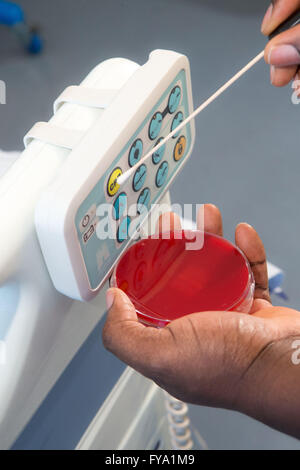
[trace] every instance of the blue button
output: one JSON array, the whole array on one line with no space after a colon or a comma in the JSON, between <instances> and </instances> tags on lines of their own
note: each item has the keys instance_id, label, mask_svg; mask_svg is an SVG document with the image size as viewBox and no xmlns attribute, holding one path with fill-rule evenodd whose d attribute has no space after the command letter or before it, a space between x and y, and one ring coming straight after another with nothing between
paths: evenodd
<instances>
[{"instance_id":1,"label":"blue button","mask_svg":"<svg viewBox=\"0 0 300 470\"><path fill-rule=\"evenodd\" d=\"M119 220L122 216L127 207L127 196L125 192L124 192L120 194L115 201L113 207L113 216L115 220Z\"/></svg>"},{"instance_id":2,"label":"blue button","mask_svg":"<svg viewBox=\"0 0 300 470\"><path fill-rule=\"evenodd\" d=\"M173 114L175 112L179 105L181 98L181 89L179 86L175 86L177 87L174 87L170 94L168 104L169 113Z\"/></svg>"},{"instance_id":3,"label":"blue button","mask_svg":"<svg viewBox=\"0 0 300 470\"><path fill-rule=\"evenodd\" d=\"M144 211L149 209L150 204L151 192L149 188L144 188L139 197L137 203L137 212L140 214Z\"/></svg>"},{"instance_id":4,"label":"blue button","mask_svg":"<svg viewBox=\"0 0 300 470\"><path fill-rule=\"evenodd\" d=\"M133 178L133 190L137 192L138 191L142 188L145 182L147 173L147 168L145 164L142 164L136 171L136 172Z\"/></svg>"},{"instance_id":5,"label":"blue button","mask_svg":"<svg viewBox=\"0 0 300 470\"><path fill-rule=\"evenodd\" d=\"M143 143L141 139L137 139L133 144L131 147L129 154L128 160L131 167L135 165L140 159L142 155L143 149Z\"/></svg>"},{"instance_id":6,"label":"blue button","mask_svg":"<svg viewBox=\"0 0 300 470\"><path fill-rule=\"evenodd\" d=\"M175 116L172 123L171 128L171 132L183 122L184 118L183 114L182 112L178 112ZM177 138L179 134L179 132L174 135L173 134L173 138Z\"/></svg>"},{"instance_id":7,"label":"blue button","mask_svg":"<svg viewBox=\"0 0 300 470\"><path fill-rule=\"evenodd\" d=\"M152 156L152 160L154 164L158 164L162 159L165 152L166 146L165 144L157 150ZM156 142L155 146L159 144L163 139L163 137Z\"/></svg>"},{"instance_id":8,"label":"blue button","mask_svg":"<svg viewBox=\"0 0 300 470\"><path fill-rule=\"evenodd\" d=\"M117 239L119 243L123 243L128 237L129 229L131 221L130 217L128 216L122 220L119 226L117 233Z\"/></svg>"},{"instance_id":9,"label":"blue button","mask_svg":"<svg viewBox=\"0 0 300 470\"><path fill-rule=\"evenodd\" d=\"M162 187L165 182L167 178L169 167L169 165L167 161L164 161L160 166L157 172L156 177L156 184L158 188Z\"/></svg>"},{"instance_id":10,"label":"blue button","mask_svg":"<svg viewBox=\"0 0 300 470\"><path fill-rule=\"evenodd\" d=\"M163 118L162 114L160 112L156 112L152 118L149 127L149 132L148 130L149 138L152 140L156 139L158 136L162 126Z\"/></svg>"}]
</instances>

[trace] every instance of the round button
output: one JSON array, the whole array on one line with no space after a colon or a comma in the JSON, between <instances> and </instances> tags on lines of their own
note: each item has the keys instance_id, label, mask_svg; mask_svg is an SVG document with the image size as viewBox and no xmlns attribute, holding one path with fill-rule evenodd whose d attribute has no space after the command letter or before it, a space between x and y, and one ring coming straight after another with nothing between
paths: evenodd
<instances>
[{"instance_id":1,"label":"round button","mask_svg":"<svg viewBox=\"0 0 300 470\"><path fill-rule=\"evenodd\" d=\"M179 161L183 156L186 148L186 138L183 136L181 136L177 141L176 145L175 146L173 155L175 161Z\"/></svg>"},{"instance_id":2,"label":"round button","mask_svg":"<svg viewBox=\"0 0 300 470\"><path fill-rule=\"evenodd\" d=\"M158 169L156 176L156 184L158 188L162 187L165 182L167 178L169 167L169 165L167 161L164 161L160 166Z\"/></svg>"},{"instance_id":3,"label":"round button","mask_svg":"<svg viewBox=\"0 0 300 470\"><path fill-rule=\"evenodd\" d=\"M137 212L140 214L144 211L149 209L150 204L151 192L149 188L144 188L139 197L137 201Z\"/></svg>"},{"instance_id":4,"label":"round button","mask_svg":"<svg viewBox=\"0 0 300 470\"><path fill-rule=\"evenodd\" d=\"M147 173L147 168L145 164L142 164L136 171L134 176L133 179L133 190L137 192L138 191L142 188L145 182Z\"/></svg>"},{"instance_id":5,"label":"round button","mask_svg":"<svg viewBox=\"0 0 300 470\"><path fill-rule=\"evenodd\" d=\"M128 161L130 166L132 167L133 166L139 161L142 155L143 149L143 143L141 139L137 139L132 145L130 150L129 153Z\"/></svg>"},{"instance_id":6,"label":"round button","mask_svg":"<svg viewBox=\"0 0 300 470\"><path fill-rule=\"evenodd\" d=\"M175 116L172 123L171 128L171 132L179 126L183 121L184 120L183 113L179 111ZM177 138L179 133L175 133L177 134L173 135L173 138Z\"/></svg>"},{"instance_id":7,"label":"round button","mask_svg":"<svg viewBox=\"0 0 300 470\"><path fill-rule=\"evenodd\" d=\"M152 156L152 160L154 164L158 164L162 159L165 152L166 146L167 145L163 145L163 146L159 148L156 152L154 152ZM162 137L156 142L155 146L159 144L163 139L163 137Z\"/></svg>"},{"instance_id":8,"label":"round button","mask_svg":"<svg viewBox=\"0 0 300 470\"><path fill-rule=\"evenodd\" d=\"M128 216L122 220L119 226L117 233L117 239L119 243L123 243L128 237L129 229L131 221L130 217Z\"/></svg>"},{"instance_id":9,"label":"round button","mask_svg":"<svg viewBox=\"0 0 300 470\"><path fill-rule=\"evenodd\" d=\"M160 112L156 112L153 116L150 123L149 128L148 134L150 139L153 140L157 138L161 129L163 118L162 114Z\"/></svg>"},{"instance_id":10,"label":"round button","mask_svg":"<svg viewBox=\"0 0 300 470\"><path fill-rule=\"evenodd\" d=\"M107 187L107 191L108 195L112 197L113 196L117 193L120 187L121 186L117 184L117 178L118 178L122 175L122 171L121 168L118 167L114 169L110 176L108 180Z\"/></svg>"},{"instance_id":11,"label":"round button","mask_svg":"<svg viewBox=\"0 0 300 470\"><path fill-rule=\"evenodd\" d=\"M181 98L181 89L179 86L175 86L177 87L174 87L169 96L168 105L169 113L172 114L175 112L179 105Z\"/></svg>"},{"instance_id":12,"label":"round button","mask_svg":"<svg viewBox=\"0 0 300 470\"><path fill-rule=\"evenodd\" d=\"M125 211L127 206L127 196L125 192L124 192L120 194L115 201L113 207L113 216L115 220L119 220L121 218Z\"/></svg>"}]
</instances>

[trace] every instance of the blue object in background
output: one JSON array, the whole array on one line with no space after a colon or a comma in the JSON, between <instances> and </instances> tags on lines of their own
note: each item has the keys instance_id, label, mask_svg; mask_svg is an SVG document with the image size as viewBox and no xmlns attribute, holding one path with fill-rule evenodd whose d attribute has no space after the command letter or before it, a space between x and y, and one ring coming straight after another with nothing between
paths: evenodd
<instances>
[{"instance_id":1,"label":"blue object in background","mask_svg":"<svg viewBox=\"0 0 300 470\"><path fill-rule=\"evenodd\" d=\"M43 42L41 36L36 32L31 32L31 36L30 41L27 47L28 52L32 54L37 54L41 52L43 48Z\"/></svg>"},{"instance_id":2,"label":"blue object in background","mask_svg":"<svg viewBox=\"0 0 300 470\"><path fill-rule=\"evenodd\" d=\"M23 11L21 7L17 4L5 1L0 0L0 24L8 26L12 28L19 38L25 49L28 52L32 54L36 54L41 52L43 48L43 43L42 39L37 30L28 26L25 21L25 16Z\"/></svg>"},{"instance_id":3,"label":"blue object in background","mask_svg":"<svg viewBox=\"0 0 300 470\"><path fill-rule=\"evenodd\" d=\"M269 289L271 294L274 294L280 297L285 301L287 301L288 297L283 290L282 286L284 279L284 273L281 268L278 267L269 262L267 264L268 271L269 285Z\"/></svg>"},{"instance_id":4,"label":"blue object in background","mask_svg":"<svg viewBox=\"0 0 300 470\"><path fill-rule=\"evenodd\" d=\"M21 7L16 4L9 2L4 1L0 1L0 23L5 25L12 26L16 24L17 23L25 22L24 14L21 8Z\"/></svg>"}]
</instances>

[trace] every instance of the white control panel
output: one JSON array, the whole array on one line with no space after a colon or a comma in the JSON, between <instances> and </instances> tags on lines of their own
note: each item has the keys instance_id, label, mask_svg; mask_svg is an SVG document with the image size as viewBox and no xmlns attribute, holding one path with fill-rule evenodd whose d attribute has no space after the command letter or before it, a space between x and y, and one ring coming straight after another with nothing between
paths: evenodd
<instances>
[{"instance_id":1,"label":"white control panel","mask_svg":"<svg viewBox=\"0 0 300 470\"><path fill-rule=\"evenodd\" d=\"M40 245L52 280L57 290L72 298L87 301L96 295L121 255L155 204L159 201L182 166L191 154L195 138L194 122L190 123L178 132L145 163L138 166L136 172L120 188L116 179L124 172L138 163L141 158L164 137L178 126L193 110L190 72L188 58L173 51L156 50L150 54L148 62L136 70L120 90L94 90L81 87L70 87L60 96L55 105L55 110L71 102L93 107L102 107L104 111L93 126L84 135L73 129L62 129L49 123L36 125L24 139L27 144L37 139L71 150L58 175L44 192L36 208L35 221Z\"/></svg>"}]
</instances>

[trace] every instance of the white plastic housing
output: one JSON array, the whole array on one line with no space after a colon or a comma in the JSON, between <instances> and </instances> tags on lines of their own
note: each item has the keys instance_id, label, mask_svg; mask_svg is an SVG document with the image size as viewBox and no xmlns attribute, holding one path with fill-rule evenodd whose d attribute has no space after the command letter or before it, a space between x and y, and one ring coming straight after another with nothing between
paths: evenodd
<instances>
[{"instance_id":1,"label":"white plastic housing","mask_svg":"<svg viewBox=\"0 0 300 470\"><path fill-rule=\"evenodd\" d=\"M148 63L141 67L136 66L133 73L92 127L85 133L68 156L59 173L43 193L36 208L35 217L36 228L40 244L49 273L56 289L69 297L80 300L90 300L97 294L130 240L123 243L121 249L116 245L116 251L109 246L108 268L103 272L96 286L92 286L89 277L79 241L78 227L75 221L79 208L99 182L117 163L116 158L161 97L168 88L180 71L184 71L186 79L186 99L188 103L188 113L192 113L193 107L189 63L185 56L171 51L158 50L151 53ZM160 190L158 196L162 196L181 167L191 153L195 136L194 123L192 122L189 129L190 141L189 149L183 161L179 163L170 180ZM109 201L103 184L103 201ZM114 88L111 83L105 87ZM123 165L122 170L126 170Z\"/></svg>"}]
</instances>

